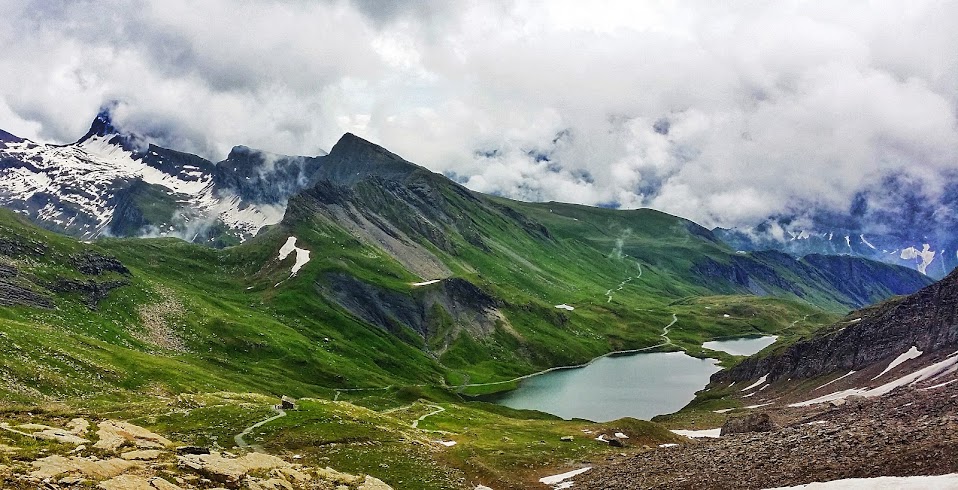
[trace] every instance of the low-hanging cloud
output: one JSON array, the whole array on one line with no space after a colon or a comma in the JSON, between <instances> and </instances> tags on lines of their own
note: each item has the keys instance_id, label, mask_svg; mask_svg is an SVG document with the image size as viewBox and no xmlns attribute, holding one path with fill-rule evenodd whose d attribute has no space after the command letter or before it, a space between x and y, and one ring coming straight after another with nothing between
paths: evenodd
<instances>
[{"instance_id":1,"label":"low-hanging cloud","mask_svg":"<svg viewBox=\"0 0 958 490\"><path fill-rule=\"evenodd\" d=\"M11 76L0 78L0 127L21 136L65 143L82 135L98 107L108 100L123 100L117 123L166 145L219 160L238 143L286 154L314 155L330 147L343 132L352 131L477 190L528 200L554 200L631 208L651 206L711 225L734 226L812 206L846 211L864 189L873 189L892 176L901 176L932 197L942 190L941 174L958 169L958 63L957 2L731 2L606 2L599 6L573 1L446 2L421 0L403 2L227 0L143 2L120 0L61 2L2 0L0 69Z\"/></svg>"}]
</instances>

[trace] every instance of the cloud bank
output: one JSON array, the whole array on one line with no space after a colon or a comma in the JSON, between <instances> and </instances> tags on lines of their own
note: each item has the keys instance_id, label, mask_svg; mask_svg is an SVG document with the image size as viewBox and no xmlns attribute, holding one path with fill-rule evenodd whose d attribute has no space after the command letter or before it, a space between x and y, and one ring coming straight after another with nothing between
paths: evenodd
<instances>
[{"instance_id":1,"label":"cloud bank","mask_svg":"<svg viewBox=\"0 0 958 490\"><path fill-rule=\"evenodd\" d=\"M776 2L612 1L594 5L573 1L300 1L230 0L142 2L115 0L61 2L0 0L0 71L0 129L42 141L68 142L82 136L101 103L122 99L117 124L171 147L222 160L233 145L242 144L280 153L314 155L329 147L348 130L478 190L525 200L554 200L629 208L650 206L710 225L735 226L813 206L847 211L860 190L874 188L891 176L911 182L932 199L942 191L941 173L958 170L958 29L958 2Z\"/></svg>"}]
</instances>

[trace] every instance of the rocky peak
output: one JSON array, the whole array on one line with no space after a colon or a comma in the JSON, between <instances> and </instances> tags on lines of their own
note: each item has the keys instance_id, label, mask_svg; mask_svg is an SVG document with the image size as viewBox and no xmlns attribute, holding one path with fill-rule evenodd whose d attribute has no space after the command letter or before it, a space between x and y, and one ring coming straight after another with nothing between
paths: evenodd
<instances>
[{"instance_id":1,"label":"rocky peak","mask_svg":"<svg viewBox=\"0 0 958 490\"><path fill-rule=\"evenodd\" d=\"M362 180L372 177L379 177L386 180L405 182L417 176L433 174L424 168L409 162L380 146L372 143L351 133L345 133L333 147L326 159L320 172L320 178L325 179L340 185L352 186Z\"/></svg>"},{"instance_id":2,"label":"rocky peak","mask_svg":"<svg viewBox=\"0 0 958 490\"><path fill-rule=\"evenodd\" d=\"M122 131L114 124L114 112L120 104L115 101L103 105L94 119L88 132L75 143L79 145L82 145L96 138L102 138L107 140L110 144L119 146L128 151L136 153L145 152L150 146L141 136L136 134Z\"/></svg>"},{"instance_id":3,"label":"rocky peak","mask_svg":"<svg viewBox=\"0 0 958 490\"><path fill-rule=\"evenodd\" d=\"M19 143L25 140L16 136L12 134L2 130L0 130L0 143Z\"/></svg>"},{"instance_id":4,"label":"rocky peak","mask_svg":"<svg viewBox=\"0 0 958 490\"><path fill-rule=\"evenodd\" d=\"M214 182L219 189L233 192L245 200L252 202L273 204L283 202L292 195L308 187L316 181L315 175L322 164L323 157L290 156L272 153L240 145L233 147L226 159L216 164L214 174Z\"/></svg>"}]
</instances>

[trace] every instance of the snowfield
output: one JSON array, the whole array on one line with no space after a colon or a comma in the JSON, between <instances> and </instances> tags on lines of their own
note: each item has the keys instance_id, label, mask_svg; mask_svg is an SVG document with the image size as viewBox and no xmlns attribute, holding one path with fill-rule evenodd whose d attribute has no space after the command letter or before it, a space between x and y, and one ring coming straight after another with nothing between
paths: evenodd
<instances>
[{"instance_id":1,"label":"snowfield","mask_svg":"<svg viewBox=\"0 0 958 490\"><path fill-rule=\"evenodd\" d=\"M879 374L871 379L874 380L880 377L906 361L917 358L922 355L922 351L918 350L916 346L912 346L909 350L899 356L894 360Z\"/></svg>"},{"instance_id":2,"label":"snowfield","mask_svg":"<svg viewBox=\"0 0 958 490\"><path fill-rule=\"evenodd\" d=\"M212 222L218 219L245 237L251 236L264 226L279 223L285 212L286 204L254 204L242 201L239 197L214 187L212 174L191 165L183 165L172 174L151 165L163 165L167 163L155 150L148 155L129 151L111 141L115 135L89 137L81 143L61 146L28 141L0 143L0 159L7 158L9 163L0 170L0 205L8 205L16 209L28 202L39 201L39 206L22 211L36 219L74 229L82 239L91 239L103 234L114 217L116 203L112 198L132 181L138 180L167 189L182 204L187 204L196 221ZM45 206L41 203L52 196L55 200Z\"/></svg>"},{"instance_id":3,"label":"snowfield","mask_svg":"<svg viewBox=\"0 0 958 490\"><path fill-rule=\"evenodd\" d=\"M591 470L591 467L585 467L575 470L574 470L560 474L544 477L539 479L539 482L548 485L556 485L556 488L568 488L572 486L570 481L568 486L561 483L564 481Z\"/></svg>"},{"instance_id":4,"label":"snowfield","mask_svg":"<svg viewBox=\"0 0 958 490\"><path fill-rule=\"evenodd\" d=\"M744 392L748 391L761 385L767 382L768 374L761 376L755 383L754 383L742 389L741 391Z\"/></svg>"},{"instance_id":5,"label":"snowfield","mask_svg":"<svg viewBox=\"0 0 958 490\"><path fill-rule=\"evenodd\" d=\"M812 490L853 490L857 489L868 490L899 490L958 489L958 474L946 474L948 475L928 476L893 477L860 478L837 480L826 482L817 482L804 485L785 487L777 487L771 490L803 489Z\"/></svg>"},{"instance_id":6,"label":"snowfield","mask_svg":"<svg viewBox=\"0 0 958 490\"><path fill-rule=\"evenodd\" d=\"M847 398L851 396L874 397L884 395L897 388L908 385L912 385L925 380L933 380L954 372L958 366L958 352L951 355L944 360L921 369L915 372L896 379L875 388L853 388L828 394L806 401L787 405L791 407L803 407Z\"/></svg>"},{"instance_id":7,"label":"snowfield","mask_svg":"<svg viewBox=\"0 0 958 490\"><path fill-rule=\"evenodd\" d=\"M675 434L690 438L719 438L721 434L721 428L713 428L715 429L693 430L681 430L683 429L670 430Z\"/></svg>"},{"instance_id":8,"label":"snowfield","mask_svg":"<svg viewBox=\"0 0 958 490\"><path fill-rule=\"evenodd\" d=\"M416 287L426 286L429 285L441 282L440 278L434 280L430 280L422 282L411 283L411 286Z\"/></svg>"}]
</instances>

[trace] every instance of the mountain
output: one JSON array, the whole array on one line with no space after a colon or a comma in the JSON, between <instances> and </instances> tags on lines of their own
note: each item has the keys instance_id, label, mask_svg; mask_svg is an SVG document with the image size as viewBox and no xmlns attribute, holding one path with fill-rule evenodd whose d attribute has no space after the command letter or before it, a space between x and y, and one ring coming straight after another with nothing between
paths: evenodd
<instances>
[{"instance_id":1,"label":"mountain","mask_svg":"<svg viewBox=\"0 0 958 490\"><path fill-rule=\"evenodd\" d=\"M289 459L360 473L371 473L400 488L463 488L466 483L488 483L500 488L527 488L537 472L576 460L610 457L622 450L603 443L565 443L568 434L624 433L640 448L682 441L655 423L628 419L602 424L573 421L481 403L467 396L513 388L518 377L556 366L580 364L612 351L631 349L680 349L704 357L702 342L719 337L775 333L784 343L796 341L852 308L922 288L932 280L914 270L853 257L794 257L778 252L739 253L693 222L653 210L614 210L559 203L523 203L475 192L354 135L346 133L325 157L287 157L238 147L216 165L115 133L106 119L80 143L57 148L4 136L5 174L36 185L0 211L0 405L21 433L39 423L55 432L83 416L108 425L113 417L166 434L199 451L234 450L237 435ZM75 224L74 235L100 228L134 236L174 215L174 233L213 218L223 233L204 236L235 245L216 249L172 237L78 239L49 231L63 216L39 211L72 203L76 217L89 210L90 229ZM0 450L0 463L29 478L44 457L94 461L73 448L3 430L0 445L29 451L15 458ZM282 215L258 230L229 226L268 207ZM306 398L281 419L268 407L283 395ZM36 482L14 478L11 488L36 488ZM661 343L664 326L671 328L669 345ZM70 180L91 184L82 194ZM92 441L97 431L78 434ZM102 460L114 453L94 452Z\"/></svg>"},{"instance_id":2,"label":"mountain","mask_svg":"<svg viewBox=\"0 0 958 490\"><path fill-rule=\"evenodd\" d=\"M958 265L958 236L954 231L958 223L958 175L946 172L938 179L943 183L940 192L930 192L901 176L885 178L880 184L857 193L848 210L842 212L821 209L811 204L805 212L773 216L752 226L728 229L718 228L713 230L717 236L737 250L749 251L766 250L779 250L798 257L810 254L835 255L850 255L910 267L934 278L942 278Z\"/></svg>"},{"instance_id":3,"label":"mountain","mask_svg":"<svg viewBox=\"0 0 958 490\"><path fill-rule=\"evenodd\" d=\"M839 322L821 330L813 336L766 355L747 359L733 368L713 375L712 386L760 379L769 387L758 398L763 399L771 397L792 400L804 405L844 399L849 396L879 396L901 386L932 386L958 368L958 272L954 271L943 279L910 295L891 299L852 313Z\"/></svg>"},{"instance_id":4,"label":"mountain","mask_svg":"<svg viewBox=\"0 0 958 490\"><path fill-rule=\"evenodd\" d=\"M611 350L648 346L658 342L660 329L676 312L683 312L690 348L721 329L723 335L785 330L801 317L832 314L926 286L930 280L912 270L859 259L808 257L799 261L779 252L735 253L709 231L689 221L652 210L620 211L557 203L523 203L479 194L352 134L345 134L326 156L311 158L274 155L238 147L216 165L154 146L138 150L136 140L116 133L103 113L80 143L63 147L7 142L7 154L37 153L36 168L5 166L12 176L61 174L90 181L92 187L62 213L97 208L98 226L132 235L176 212L187 226L209 216L201 211L236 210L245 203L272 202L285 216L239 245L219 252L170 241L102 240L88 246L23 228L23 223L6 219L11 251L31 251L57 242L64 252L26 256L44 268L35 270L12 255L8 303L37 308L52 305L77 316L70 323L102 322L99 306L118 294L127 309L115 321L144 328L139 311L146 296L181 298L173 302L198 308L175 336L190 351L218 353L215 361L231 367L238 352L263 343L255 333L266 325L300 339L349 338L349 348L334 355L340 368L324 367L321 377L308 369L285 375L298 383L369 384L399 376L409 382L444 374L449 380L490 381L557 365L580 362ZM95 256L115 257L133 276L89 275L76 268L77 255L88 248ZM32 217L48 224L42 211L77 196L49 180L45 192L7 204L22 214L43 195L47 203ZM705 295L742 315L737 321L713 312L694 312L682 302ZM219 325L210 319L234 319L248 314L259 327L232 327L229 334L243 339L223 344ZM242 212L217 214L224 230L235 231L228 218L257 216L252 207ZM120 345L152 349L129 332ZM356 351L388 340L395 345L369 352ZM286 353L294 344L279 343L266 350ZM312 353L301 362L318 367ZM35 237L26 244L18 236Z\"/></svg>"},{"instance_id":5,"label":"mountain","mask_svg":"<svg viewBox=\"0 0 958 490\"><path fill-rule=\"evenodd\" d=\"M265 225L277 223L282 217L288 198L309 185L322 157L291 157L237 146L224 161L215 164L198 156L156 146L133 134L122 133L113 125L109 106L98 114L87 133L75 143L67 145L40 144L5 133L0 137L0 205L18 211L48 229L89 240L102 236L175 236L191 241L216 245L233 244L252 236Z\"/></svg>"}]
</instances>

